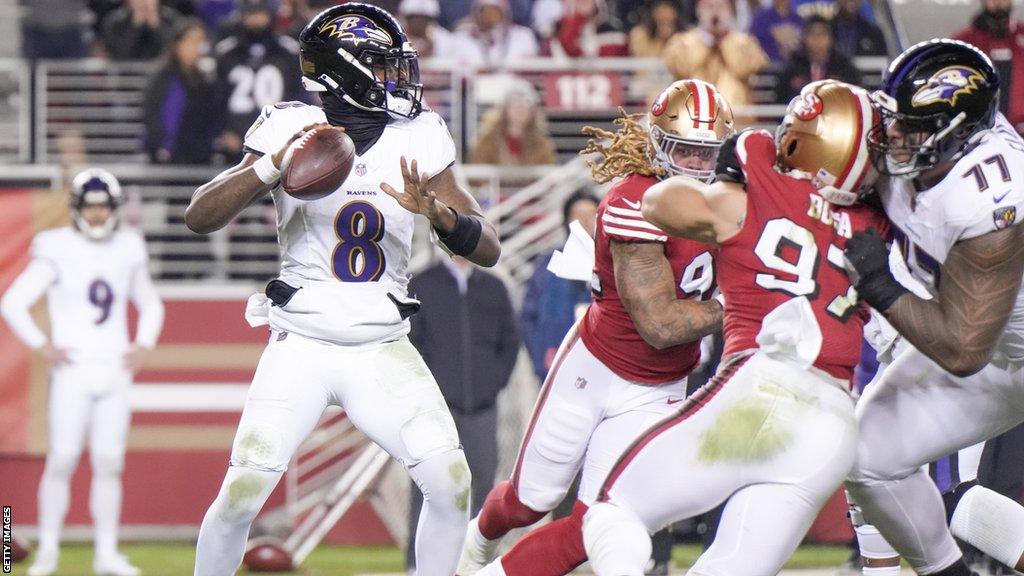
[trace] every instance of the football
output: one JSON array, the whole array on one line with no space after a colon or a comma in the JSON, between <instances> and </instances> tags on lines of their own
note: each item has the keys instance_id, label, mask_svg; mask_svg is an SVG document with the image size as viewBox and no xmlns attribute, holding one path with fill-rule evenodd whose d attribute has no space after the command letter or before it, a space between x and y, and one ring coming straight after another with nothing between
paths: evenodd
<instances>
[{"instance_id":1,"label":"football","mask_svg":"<svg viewBox=\"0 0 1024 576\"><path fill-rule=\"evenodd\" d=\"M290 571L294 568L290 553L284 549L283 542L277 538L269 537L260 537L249 541L243 560L244 565L252 572L283 572Z\"/></svg>"},{"instance_id":2,"label":"football","mask_svg":"<svg viewBox=\"0 0 1024 576\"><path fill-rule=\"evenodd\" d=\"M281 184L285 192L295 198L308 201L324 198L336 190L346 180L354 164L355 148L353 142L341 128L315 128L292 143L286 151L281 164Z\"/></svg>"}]
</instances>

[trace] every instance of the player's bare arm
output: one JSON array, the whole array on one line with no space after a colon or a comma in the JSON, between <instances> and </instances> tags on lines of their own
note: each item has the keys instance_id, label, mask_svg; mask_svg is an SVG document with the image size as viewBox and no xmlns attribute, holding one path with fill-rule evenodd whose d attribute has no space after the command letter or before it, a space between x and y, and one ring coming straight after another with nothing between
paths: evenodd
<instances>
[{"instance_id":1,"label":"player's bare arm","mask_svg":"<svg viewBox=\"0 0 1024 576\"><path fill-rule=\"evenodd\" d=\"M742 185L731 182L719 182L709 185L684 176L677 176L665 180L651 187L644 195L642 207L643 217L669 234L711 244L716 244L735 236L742 228L746 212L746 194Z\"/></svg>"},{"instance_id":2,"label":"player's bare arm","mask_svg":"<svg viewBox=\"0 0 1024 576\"><path fill-rule=\"evenodd\" d=\"M722 306L716 301L681 300L676 298L676 285L669 261L665 258L663 246L659 243L611 241L610 245L615 269L616 289L639 334L652 347L660 349L695 341L718 330L722 321Z\"/></svg>"},{"instance_id":3,"label":"player's bare arm","mask_svg":"<svg viewBox=\"0 0 1024 576\"><path fill-rule=\"evenodd\" d=\"M416 159L409 164L404 156L400 159L405 189L399 192L383 181L380 186L383 191L396 199L402 207L409 211L426 217L444 242L450 236L462 235L462 227L469 225L479 226L479 234L467 241L476 243L467 254L459 254L478 265L489 267L497 263L500 253L500 245L497 234L492 225L483 217L479 205L474 198L457 184L451 166L432 177L424 173L419 173ZM477 221L475 225L464 220L460 223L460 216ZM453 247L450 242L446 242L449 248Z\"/></svg>"},{"instance_id":4,"label":"player's bare arm","mask_svg":"<svg viewBox=\"0 0 1024 576\"><path fill-rule=\"evenodd\" d=\"M951 249L941 271L938 297L932 300L923 299L896 286L889 285L885 278L888 268L885 246L877 234L854 238L852 250L848 242L848 267L853 267L858 289L867 301L882 312L898 331L923 353L955 376L968 376L979 371L990 362L996 342L1002 333L1016 300L1024 270L1024 225L1018 225L957 243ZM866 260L880 258L885 265L884 271Z\"/></svg>"},{"instance_id":5,"label":"player's bare arm","mask_svg":"<svg viewBox=\"0 0 1024 576\"><path fill-rule=\"evenodd\" d=\"M1016 300L1024 270L1024 226L1019 225L987 234L955 244L942 268L938 299L924 300L911 293L900 297L885 314L888 320L921 351L952 373L963 377L981 370L991 359L996 342L1002 333Z\"/></svg>"},{"instance_id":6,"label":"player's bare arm","mask_svg":"<svg viewBox=\"0 0 1024 576\"><path fill-rule=\"evenodd\" d=\"M185 224L192 231L201 234L207 234L222 228L250 204L270 192L275 182L264 182L252 166L262 157L248 152L238 164L217 175L214 179L198 188L185 212ZM323 124L313 124L305 127L293 135L271 158L273 168L279 170L286 150L294 141L313 128L329 126Z\"/></svg>"}]
</instances>

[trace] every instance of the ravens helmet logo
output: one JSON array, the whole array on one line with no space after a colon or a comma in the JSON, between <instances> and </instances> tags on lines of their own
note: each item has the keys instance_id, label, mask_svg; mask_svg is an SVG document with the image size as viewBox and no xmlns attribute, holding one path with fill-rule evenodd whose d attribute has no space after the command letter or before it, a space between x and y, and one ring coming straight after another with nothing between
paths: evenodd
<instances>
[{"instance_id":1,"label":"ravens helmet logo","mask_svg":"<svg viewBox=\"0 0 1024 576\"><path fill-rule=\"evenodd\" d=\"M358 41L372 41L389 46L394 45L394 41L389 34L380 28L373 22L367 18L360 15L346 14L333 19L326 23L319 29L319 33L334 38L344 38Z\"/></svg>"},{"instance_id":2,"label":"ravens helmet logo","mask_svg":"<svg viewBox=\"0 0 1024 576\"><path fill-rule=\"evenodd\" d=\"M939 102L946 102L955 107L958 96L969 94L977 90L980 82L984 81L984 76L978 71L970 67L954 65L943 68L930 77L926 83L914 93L911 102L914 107L925 106Z\"/></svg>"}]
</instances>

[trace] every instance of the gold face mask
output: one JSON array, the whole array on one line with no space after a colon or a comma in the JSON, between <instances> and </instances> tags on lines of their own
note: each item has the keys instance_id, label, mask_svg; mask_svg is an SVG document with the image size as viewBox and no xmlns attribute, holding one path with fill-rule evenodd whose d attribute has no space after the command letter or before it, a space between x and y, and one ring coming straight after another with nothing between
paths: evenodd
<instances>
[{"instance_id":1,"label":"gold face mask","mask_svg":"<svg viewBox=\"0 0 1024 576\"><path fill-rule=\"evenodd\" d=\"M653 104L648 114L648 121L651 138L655 149L655 162L663 166L670 175L685 175L707 182L713 181L718 149L724 139L734 132L733 114L730 106L713 85L700 80L688 79L674 82L661 93Z\"/></svg>"}]
</instances>

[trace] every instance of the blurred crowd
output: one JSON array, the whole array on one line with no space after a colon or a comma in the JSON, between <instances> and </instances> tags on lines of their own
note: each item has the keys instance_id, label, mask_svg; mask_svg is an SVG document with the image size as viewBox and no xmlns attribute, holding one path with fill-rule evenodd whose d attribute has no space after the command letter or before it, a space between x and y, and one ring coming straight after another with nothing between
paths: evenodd
<instances>
[{"instance_id":1,"label":"blurred crowd","mask_svg":"<svg viewBox=\"0 0 1024 576\"><path fill-rule=\"evenodd\" d=\"M783 104L807 82L827 77L858 81L851 57L886 54L886 42L873 17L868 0L405 0L371 0L398 15L421 57L450 61L461 67L501 71L508 63L539 56L561 59L632 56L661 59L674 77L697 77L713 82L734 105L752 104L752 78L772 63L777 71L776 100ZM155 70L144 97L145 147L152 162L168 164L232 164L242 156L242 137L262 106L280 101L312 99L299 84L296 35L313 15L341 0L24 0L23 53L28 60L93 57L119 61L151 61ZM557 160L536 88L525 83L502 92L491 111L483 116L470 155L472 162L511 165L549 164Z\"/></svg>"}]
</instances>

